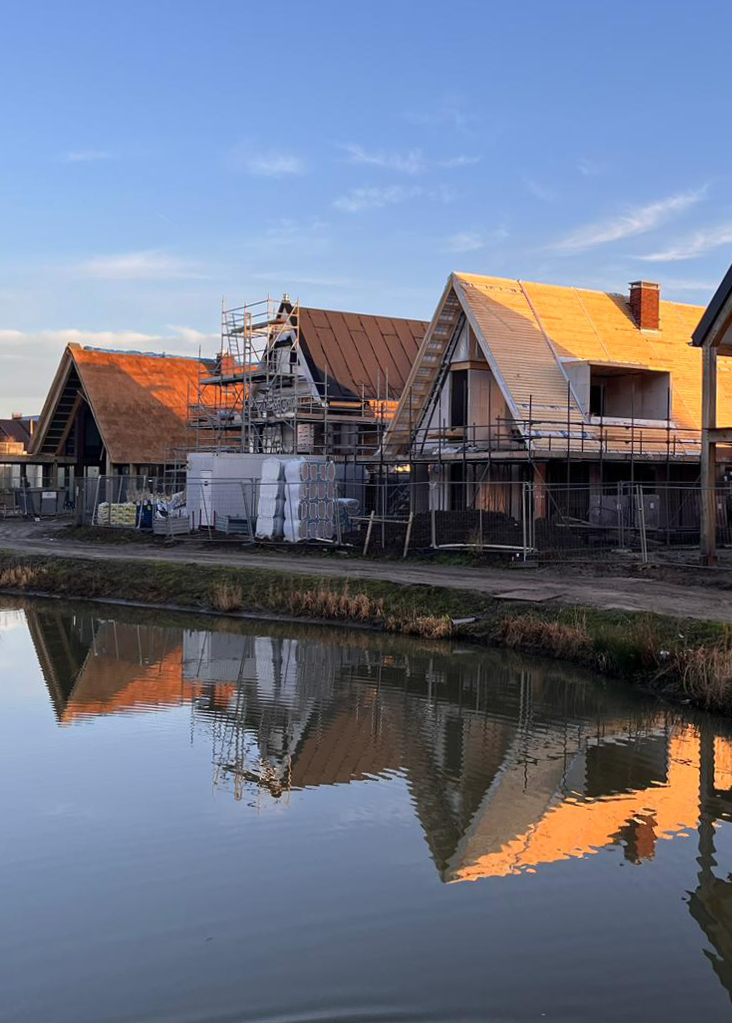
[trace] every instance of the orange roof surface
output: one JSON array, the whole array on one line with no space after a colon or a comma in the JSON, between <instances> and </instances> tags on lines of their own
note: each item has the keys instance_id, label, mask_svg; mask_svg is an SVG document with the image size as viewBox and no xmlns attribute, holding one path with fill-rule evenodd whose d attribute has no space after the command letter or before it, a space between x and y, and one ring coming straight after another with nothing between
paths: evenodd
<instances>
[{"instance_id":1,"label":"orange roof surface","mask_svg":"<svg viewBox=\"0 0 732 1023\"><path fill-rule=\"evenodd\" d=\"M164 463L173 447L184 447L186 443L186 423L189 399L195 396L199 378L210 370L203 361L181 357L101 350L69 345L65 352L45 406L34 439L34 450L41 450L48 427L56 414L59 399L71 370L75 369L110 458L116 464Z\"/></svg>"},{"instance_id":2,"label":"orange roof surface","mask_svg":"<svg viewBox=\"0 0 732 1023\"><path fill-rule=\"evenodd\" d=\"M205 365L197 360L171 356L157 356L112 352L80 348L73 351L74 360L110 458L116 463L164 462L168 448L186 445L186 421L189 398L196 390L200 373L205 371Z\"/></svg>"},{"instance_id":3,"label":"orange roof surface","mask_svg":"<svg viewBox=\"0 0 732 1023\"><path fill-rule=\"evenodd\" d=\"M556 795L547 791L544 806L537 806L518 829L511 813L511 799L506 807L506 814L495 813L492 799L471 826L449 877L453 882L531 872L543 865L594 854L618 841L619 834L626 825L635 825L638 831L638 853L641 858L653 858L657 841L688 833L696 827L699 814L699 738L692 726L684 726L670 739L667 781L643 789L590 799L570 794ZM716 754L725 762L717 765L716 782L729 787L730 742L717 739ZM523 781L523 766L518 773Z\"/></svg>"},{"instance_id":4,"label":"orange roof surface","mask_svg":"<svg viewBox=\"0 0 732 1023\"><path fill-rule=\"evenodd\" d=\"M704 307L660 301L660 330L640 330L632 314L626 297L618 294L484 276L458 273L453 275L454 284L476 321L518 410L526 414L531 397L534 411L567 408L567 381L559 362L566 357L596 363L618 363L671 372L672 385L672 419L678 428L701 429L701 353L690 346L691 336L704 311ZM722 363L719 372L719 402L732 403L732 368ZM581 411L573 404L574 416L581 417Z\"/></svg>"}]
</instances>

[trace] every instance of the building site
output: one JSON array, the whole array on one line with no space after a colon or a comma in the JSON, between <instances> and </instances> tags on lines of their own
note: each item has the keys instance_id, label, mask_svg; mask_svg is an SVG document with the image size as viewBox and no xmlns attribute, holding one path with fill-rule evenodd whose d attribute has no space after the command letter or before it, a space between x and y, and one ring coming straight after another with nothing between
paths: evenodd
<instances>
[{"instance_id":1,"label":"building site","mask_svg":"<svg viewBox=\"0 0 732 1023\"><path fill-rule=\"evenodd\" d=\"M429 321L306 307L287 295L222 310L219 347L196 358L67 346L39 417L8 421L3 451L6 513L71 514L86 524L148 529L161 536L271 543L311 542L352 546L365 552L476 548L529 562L543 555L621 553L647 559L649 550L698 548L703 533L723 545L730 542L732 434L703 417L704 366L730 330L730 281L725 281L706 315L703 307L664 300L659 283L635 280L624 294L452 272ZM732 401L732 376L714 357L715 403L724 408ZM714 430L713 473L704 431Z\"/></svg>"}]
</instances>

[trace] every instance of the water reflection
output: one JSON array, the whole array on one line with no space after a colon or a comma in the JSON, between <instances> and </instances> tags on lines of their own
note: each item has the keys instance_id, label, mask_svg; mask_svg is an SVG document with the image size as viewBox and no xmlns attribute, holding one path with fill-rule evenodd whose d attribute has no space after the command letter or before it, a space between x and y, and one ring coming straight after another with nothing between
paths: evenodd
<instances>
[{"instance_id":1,"label":"water reflection","mask_svg":"<svg viewBox=\"0 0 732 1023\"><path fill-rule=\"evenodd\" d=\"M627 864L641 865L654 859L662 841L698 833L698 885L688 898L688 909L711 947L704 950L722 984L732 994L732 882L717 875L715 829L732 814L732 741L710 718L677 715L618 686L600 686L562 667L455 648L450 651L377 637L273 627L219 630L154 626L137 621L30 607L25 614L58 723L67 727L100 716L190 707L192 741L210 743L214 784L235 798L261 807L286 805L290 792L394 775L404 778L440 880L453 883L543 871L547 866L619 847Z\"/></svg>"}]
</instances>

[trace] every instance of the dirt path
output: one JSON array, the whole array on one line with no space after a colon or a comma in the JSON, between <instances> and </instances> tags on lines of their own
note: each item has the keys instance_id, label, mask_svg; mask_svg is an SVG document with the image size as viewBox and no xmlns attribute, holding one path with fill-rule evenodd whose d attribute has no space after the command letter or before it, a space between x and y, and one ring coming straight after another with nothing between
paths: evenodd
<instances>
[{"instance_id":1,"label":"dirt path","mask_svg":"<svg viewBox=\"0 0 732 1023\"><path fill-rule=\"evenodd\" d=\"M698 584L686 585L639 577L591 577L575 576L548 569L519 571L479 567L350 560L237 549L206 548L198 545L161 548L144 545L98 545L65 540L44 525L8 520L0 524L0 548L19 554L37 554L108 560L173 562L258 568L294 574L346 577L352 580L367 579L479 591L503 599L535 601L554 600L564 604L579 604L597 608L655 612L682 617L732 622L732 591Z\"/></svg>"}]
</instances>

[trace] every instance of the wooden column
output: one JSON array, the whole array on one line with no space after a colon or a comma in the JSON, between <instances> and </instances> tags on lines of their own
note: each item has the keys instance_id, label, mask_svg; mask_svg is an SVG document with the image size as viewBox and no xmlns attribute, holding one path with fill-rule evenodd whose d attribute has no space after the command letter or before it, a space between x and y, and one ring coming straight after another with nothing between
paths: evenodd
<instances>
[{"instance_id":1,"label":"wooden column","mask_svg":"<svg viewBox=\"0 0 732 1023\"><path fill-rule=\"evenodd\" d=\"M700 525L701 559L703 564L712 565L716 563L716 444L710 437L710 430L716 429L717 421L717 349L712 346L704 346L703 352L702 415L701 488L701 518Z\"/></svg>"}]
</instances>

